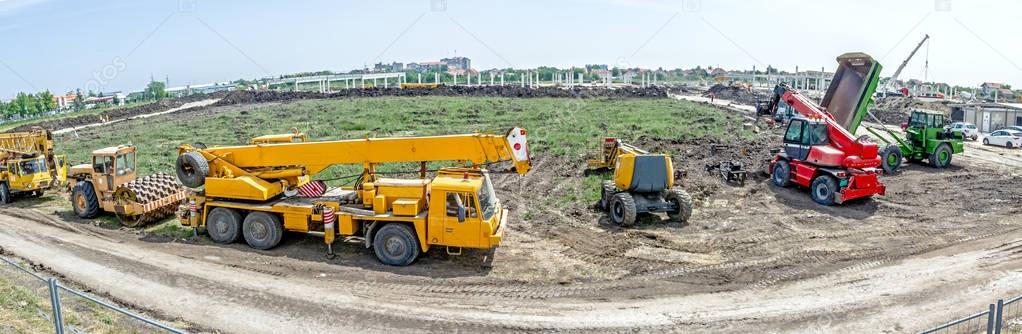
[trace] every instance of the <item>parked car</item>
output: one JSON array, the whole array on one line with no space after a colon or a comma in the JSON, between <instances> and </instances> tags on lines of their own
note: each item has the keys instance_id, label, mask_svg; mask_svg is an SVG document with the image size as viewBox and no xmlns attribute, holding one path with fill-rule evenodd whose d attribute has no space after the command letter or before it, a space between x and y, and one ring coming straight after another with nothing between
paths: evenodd
<instances>
[{"instance_id":1,"label":"parked car","mask_svg":"<svg viewBox=\"0 0 1022 334\"><path fill-rule=\"evenodd\" d=\"M1022 147L1022 131L1008 130L998 130L986 136L983 140L983 145L991 145L1004 146L1008 148Z\"/></svg>"},{"instance_id":2,"label":"parked car","mask_svg":"<svg viewBox=\"0 0 1022 334\"><path fill-rule=\"evenodd\" d=\"M1005 130L1018 131L1022 132L1022 126L1010 126L1003 128L997 130Z\"/></svg>"},{"instance_id":3,"label":"parked car","mask_svg":"<svg viewBox=\"0 0 1022 334\"><path fill-rule=\"evenodd\" d=\"M978 139L979 136L977 127L974 124L965 122L956 122L951 124L949 128L953 131L960 131L964 138L970 139L974 141Z\"/></svg>"}]
</instances>

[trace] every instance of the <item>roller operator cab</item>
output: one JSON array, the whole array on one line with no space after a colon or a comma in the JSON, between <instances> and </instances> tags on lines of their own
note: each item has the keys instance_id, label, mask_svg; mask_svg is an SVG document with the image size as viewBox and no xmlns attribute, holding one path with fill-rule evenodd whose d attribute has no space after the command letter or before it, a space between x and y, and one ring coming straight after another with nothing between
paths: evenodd
<instances>
[{"instance_id":1,"label":"roller operator cab","mask_svg":"<svg viewBox=\"0 0 1022 334\"><path fill-rule=\"evenodd\" d=\"M116 214L122 224L128 227L136 227L151 223L170 215L184 197L184 189L169 175L161 173L138 178L136 168L136 147L129 145L122 145L95 150L89 163L76 165L70 168L70 177L75 181L70 185L71 189L70 199L74 213L79 217L85 219L96 218L101 212L111 212Z\"/></svg>"}]
</instances>

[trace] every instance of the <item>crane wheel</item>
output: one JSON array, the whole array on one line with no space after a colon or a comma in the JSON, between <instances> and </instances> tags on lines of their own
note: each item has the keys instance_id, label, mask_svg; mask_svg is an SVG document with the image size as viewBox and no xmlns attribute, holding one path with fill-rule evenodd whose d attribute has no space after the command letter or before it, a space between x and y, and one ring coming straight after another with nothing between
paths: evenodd
<instances>
[{"instance_id":1,"label":"crane wheel","mask_svg":"<svg viewBox=\"0 0 1022 334\"><path fill-rule=\"evenodd\" d=\"M785 160L779 160L774 163L774 165L771 177L772 182L775 186L782 187L788 187L791 182L791 170L790 163Z\"/></svg>"},{"instance_id":2,"label":"crane wheel","mask_svg":"<svg viewBox=\"0 0 1022 334\"><path fill-rule=\"evenodd\" d=\"M625 191L614 195L611 200L609 213L611 219L614 224L625 226L631 226L635 223L637 215L636 207L633 196Z\"/></svg>"},{"instance_id":3,"label":"crane wheel","mask_svg":"<svg viewBox=\"0 0 1022 334\"><path fill-rule=\"evenodd\" d=\"M678 209L674 211L668 211L667 213L671 220L681 222L687 222L693 212L693 202L691 196L683 190L679 189L672 189L666 192L666 200L673 205L675 205Z\"/></svg>"},{"instance_id":4,"label":"crane wheel","mask_svg":"<svg viewBox=\"0 0 1022 334\"><path fill-rule=\"evenodd\" d=\"M814 201L819 204L828 206L834 204L836 195L838 190L838 183L835 177L827 174L823 174L815 178L812 182L810 188L811 196Z\"/></svg>"},{"instance_id":5,"label":"crane wheel","mask_svg":"<svg viewBox=\"0 0 1022 334\"><path fill-rule=\"evenodd\" d=\"M613 181L606 180L608 181L603 181L601 191L601 196L599 204L599 208L605 211L609 209L609 204L612 197L615 191L615 186Z\"/></svg>"},{"instance_id":6,"label":"crane wheel","mask_svg":"<svg viewBox=\"0 0 1022 334\"><path fill-rule=\"evenodd\" d=\"M930 156L929 161L931 165L936 168L947 168L951 163L953 153L950 147L947 143L945 143L938 146Z\"/></svg>"},{"instance_id":7,"label":"crane wheel","mask_svg":"<svg viewBox=\"0 0 1022 334\"><path fill-rule=\"evenodd\" d=\"M206 178L209 174L209 167L208 162L199 152L188 152L178 157L175 168L178 180L187 187L192 188L200 188L204 183Z\"/></svg>"},{"instance_id":8,"label":"crane wheel","mask_svg":"<svg viewBox=\"0 0 1022 334\"><path fill-rule=\"evenodd\" d=\"M903 155L899 146L895 144L888 144L881 153L882 167L885 173L891 174L898 170L903 160Z\"/></svg>"},{"instance_id":9,"label":"crane wheel","mask_svg":"<svg viewBox=\"0 0 1022 334\"><path fill-rule=\"evenodd\" d=\"M91 182L83 181L78 181L72 189L71 197L72 207L75 214L80 218L85 219L89 219L97 217L100 210L98 198Z\"/></svg>"},{"instance_id":10,"label":"crane wheel","mask_svg":"<svg viewBox=\"0 0 1022 334\"><path fill-rule=\"evenodd\" d=\"M412 263L419 256L420 248L417 238L412 228L407 225L399 223L390 223L383 226L374 233L373 244L373 248L376 255L380 262L393 266L406 266Z\"/></svg>"},{"instance_id":11,"label":"crane wheel","mask_svg":"<svg viewBox=\"0 0 1022 334\"><path fill-rule=\"evenodd\" d=\"M211 210L207 217L205 225L207 233L214 242L226 244L232 243L238 240L241 234L241 215L237 210L219 207Z\"/></svg>"},{"instance_id":12,"label":"crane wheel","mask_svg":"<svg viewBox=\"0 0 1022 334\"><path fill-rule=\"evenodd\" d=\"M277 246L280 242L284 232L281 220L278 215L261 212L254 212L247 215L242 226L243 235L245 240L250 247L261 250L266 250Z\"/></svg>"},{"instance_id":13,"label":"crane wheel","mask_svg":"<svg viewBox=\"0 0 1022 334\"><path fill-rule=\"evenodd\" d=\"M8 204L12 202L12 197L9 186L6 182L0 182L0 204Z\"/></svg>"}]
</instances>

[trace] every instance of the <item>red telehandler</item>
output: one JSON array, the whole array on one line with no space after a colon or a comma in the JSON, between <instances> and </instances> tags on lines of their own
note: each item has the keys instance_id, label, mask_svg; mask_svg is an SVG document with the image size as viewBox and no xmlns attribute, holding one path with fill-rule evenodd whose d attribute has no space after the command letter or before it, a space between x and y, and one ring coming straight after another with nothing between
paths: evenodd
<instances>
[{"instance_id":1,"label":"red telehandler","mask_svg":"<svg viewBox=\"0 0 1022 334\"><path fill-rule=\"evenodd\" d=\"M788 122L783 141L783 149L772 160L769 166L772 182L777 186L786 187L793 183L810 189L812 199L822 205L840 204L847 201L885 193L885 187L879 180L881 160L878 154L878 145L864 136L857 138L846 129L849 125L860 122L868 107L880 73L880 65L864 53L847 53L837 58L839 66L820 106L805 95L782 84L775 87L774 96L770 103L758 112L762 114L776 114L779 105L795 110L798 114Z\"/></svg>"}]
</instances>

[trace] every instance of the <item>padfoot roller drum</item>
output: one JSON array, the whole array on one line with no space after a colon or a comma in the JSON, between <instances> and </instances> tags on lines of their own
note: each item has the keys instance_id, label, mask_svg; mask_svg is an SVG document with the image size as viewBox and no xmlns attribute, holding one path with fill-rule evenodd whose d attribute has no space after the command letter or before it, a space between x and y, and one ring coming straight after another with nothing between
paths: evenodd
<instances>
[{"instance_id":1,"label":"padfoot roller drum","mask_svg":"<svg viewBox=\"0 0 1022 334\"><path fill-rule=\"evenodd\" d=\"M128 207L138 203L145 208L141 213L129 212L133 210L117 210L117 215L124 226L131 227L141 227L172 215L181 201L171 198L180 196L184 189L174 176L162 173L146 176L122 185L114 193L115 200L118 206Z\"/></svg>"}]
</instances>

